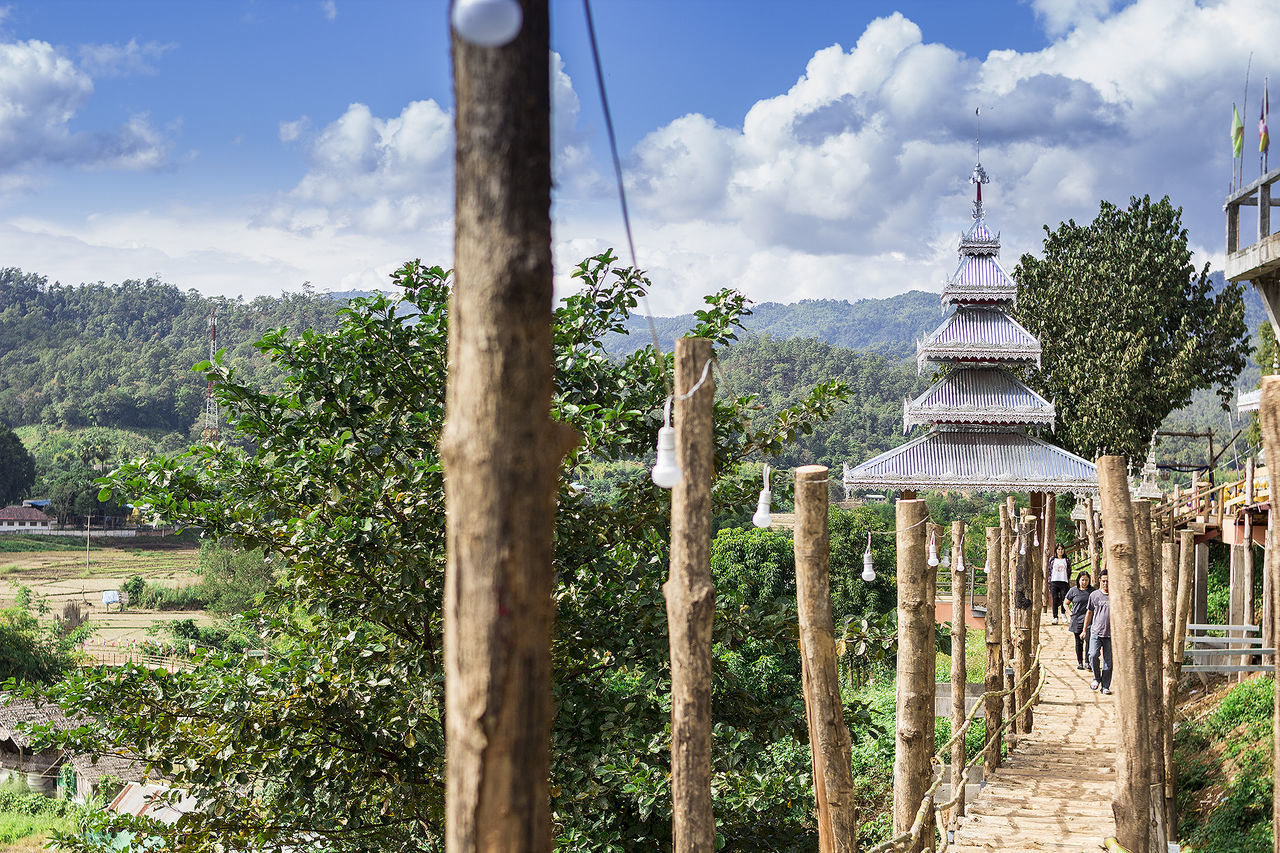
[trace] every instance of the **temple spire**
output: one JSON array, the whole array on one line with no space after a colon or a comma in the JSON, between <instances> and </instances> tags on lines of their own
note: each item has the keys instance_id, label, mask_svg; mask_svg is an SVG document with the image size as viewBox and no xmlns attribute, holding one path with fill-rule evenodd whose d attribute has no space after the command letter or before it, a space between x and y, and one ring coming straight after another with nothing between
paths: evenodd
<instances>
[{"instance_id":1,"label":"temple spire","mask_svg":"<svg viewBox=\"0 0 1280 853\"><path fill-rule=\"evenodd\" d=\"M981 188L982 184L991 182L979 160L975 165L969 180L976 186L976 195L973 209L972 218L975 220L983 219L984 215Z\"/></svg>"}]
</instances>

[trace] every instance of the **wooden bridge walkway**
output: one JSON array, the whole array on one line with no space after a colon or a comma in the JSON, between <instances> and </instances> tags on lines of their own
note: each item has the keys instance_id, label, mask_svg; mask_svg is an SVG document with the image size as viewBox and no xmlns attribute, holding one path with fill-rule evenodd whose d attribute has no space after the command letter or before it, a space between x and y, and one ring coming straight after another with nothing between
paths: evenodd
<instances>
[{"instance_id":1,"label":"wooden bridge walkway","mask_svg":"<svg viewBox=\"0 0 1280 853\"><path fill-rule=\"evenodd\" d=\"M1062 853L1098 853L1105 838L1116 833L1111 804L1114 789L1118 721L1115 709L1116 695L1106 696L1090 690L1091 672L1077 670L1072 635L1059 625L1045 625L1043 658L1047 679L1035 712L1035 732L1021 739L1000 768L990 776L976 800L970 804L949 850L958 853L988 853L994 851L1058 851Z\"/></svg>"}]
</instances>

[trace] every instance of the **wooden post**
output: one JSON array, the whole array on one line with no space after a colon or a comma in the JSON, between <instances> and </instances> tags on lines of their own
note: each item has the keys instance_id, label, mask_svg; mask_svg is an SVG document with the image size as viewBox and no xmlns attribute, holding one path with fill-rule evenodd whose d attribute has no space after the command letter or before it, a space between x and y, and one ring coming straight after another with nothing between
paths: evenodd
<instances>
[{"instance_id":1,"label":"wooden post","mask_svg":"<svg viewBox=\"0 0 1280 853\"><path fill-rule=\"evenodd\" d=\"M714 460L713 407L715 390L712 375L703 371L712 357L712 342L701 338L680 338L675 345L675 393L676 461L682 474L672 494L670 579L662 586L666 601L671 659L673 850L677 853L712 853L716 844L711 788L711 732L712 638L715 592L710 573L711 499ZM683 399L701 380L702 386L690 397Z\"/></svg>"},{"instance_id":2,"label":"wooden post","mask_svg":"<svg viewBox=\"0 0 1280 853\"><path fill-rule=\"evenodd\" d=\"M966 690L967 676L966 653L966 594L965 571L964 558L964 543L965 525L963 521L952 521L952 549L951 560L952 582L951 677L951 731L954 736L966 719ZM965 794L961 778L962 771L966 761L965 739L961 738L953 744L951 755L951 773L952 797L957 799L951 815L952 822L965 815Z\"/></svg>"},{"instance_id":3,"label":"wooden post","mask_svg":"<svg viewBox=\"0 0 1280 853\"><path fill-rule=\"evenodd\" d=\"M928 513L923 500L899 500L896 506L897 532L898 634L899 640L896 693L897 717L893 782L893 834L897 835L909 830L931 781L930 744L934 723L936 653L935 649L933 601L929 597L929 576L935 574L934 568L927 565L924 521ZM929 849L931 842L919 849Z\"/></svg>"},{"instance_id":4,"label":"wooden post","mask_svg":"<svg viewBox=\"0 0 1280 853\"><path fill-rule=\"evenodd\" d=\"M1239 543L1229 546L1228 624L1237 625L1245 623L1246 618L1243 612L1244 592L1242 579L1245 547ZM1241 664L1245 658L1240 655L1232 655L1226 659L1229 664ZM1240 638L1246 636L1243 631L1231 630L1226 633L1231 638ZM1241 672L1228 677L1231 680L1240 681Z\"/></svg>"},{"instance_id":5,"label":"wooden post","mask_svg":"<svg viewBox=\"0 0 1280 853\"><path fill-rule=\"evenodd\" d=\"M1176 635L1178 584L1179 573L1178 544L1171 542L1162 542L1160 546L1162 626L1162 694L1163 710L1162 727L1165 818L1170 837L1174 837L1175 808L1174 803L1176 770L1173 757L1173 724L1175 716L1177 692L1177 666L1178 652L1175 647Z\"/></svg>"},{"instance_id":6,"label":"wooden post","mask_svg":"<svg viewBox=\"0 0 1280 853\"><path fill-rule=\"evenodd\" d=\"M988 694L998 692L1002 689L1004 663L1002 629L1002 582L1004 556L1000 549L1000 527L986 527L986 562L988 574L987 609L985 620L986 668L984 689ZM984 758L985 772L988 777L1000 764L1001 737L999 733L1003 718L1001 697L988 695L984 700L986 737Z\"/></svg>"},{"instance_id":7,"label":"wooden post","mask_svg":"<svg viewBox=\"0 0 1280 853\"><path fill-rule=\"evenodd\" d=\"M1151 842L1153 851L1167 851L1167 827L1164 796L1165 776L1164 770L1162 649L1161 586L1158 574L1159 556L1153 541L1149 502L1145 500L1133 501L1134 526L1138 545L1139 592L1138 597L1139 619L1133 626L1142 650L1140 676L1144 681L1144 701L1151 752L1148 765L1152 828Z\"/></svg>"},{"instance_id":8,"label":"wooden post","mask_svg":"<svg viewBox=\"0 0 1280 853\"><path fill-rule=\"evenodd\" d=\"M1090 564L1090 576L1091 582L1096 584L1099 573L1099 553L1096 520L1094 514L1094 503L1092 497L1086 499L1085 504L1087 511L1086 531L1088 540L1088 552Z\"/></svg>"},{"instance_id":9,"label":"wooden post","mask_svg":"<svg viewBox=\"0 0 1280 853\"><path fill-rule=\"evenodd\" d=\"M999 517L1001 528L1000 540L1001 598L999 602L1001 613L999 620L1001 627L1001 652L1004 665L1001 676L1004 689L1010 690L1014 683L1013 667L1014 657L1014 625L1012 615L1013 590L1014 586L1016 537L1014 533L1013 497L1008 497L1006 504L999 506ZM1008 739L1011 747L1016 746L1015 696L1008 692L1003 698L1003 719L1009 722Z\"/></svg>"},{"instance_id":10,"label":"wooden post","mask_svg":"<svg viewBox=\"0 0 1280 853\"><path fill-rule=\"evenodd\" d=\"M1261 623L1262 627L1263 647L1276 648L1275 596L1274 581L1275 564L1270 546L1271 540L1271 527L1273 523L1273 514L1269 506L1265 513L1266 527L1263 562L1262 605Z\"/></svg>"},{"instance_id":11,"label":"wooden post","mask_svg":"<svg viewBox=\"0 0 1280 853\"><path fill-rule=\"evenodd\" d=\"M1244 510L1243 541L1241 568L1241 609L1245 624L1252 625L1256 624L1254 593L1255 559L1253 541L1253 515L1250 507ZM1250 656L1246 655L1240 657L1240 664L1250 664ZM1240 672L1240 681L1244 680L1245 673ZM1241 636L1249 636L1244 631Z\"/></svg>"},{"instance_id":12,"label":"wooden post","mask_svg":"<svg viewBox=\"0 0 1280 853\"><path fill-rule=\"evenodd\" d=\"M1270 500L1274 506L1280 494L1280 376L1267 376L1262 378L1261 387L1260 417L1264 449L1266 454ZM1280 690L1276 690L1273 712L1273 766L1280 767ZM1280 543L1280 533L1273 524L1268 524L1268 546L1266 550L1268 570L1274 571ZM1273 853L1280 853L1280 819L1273 819ZM1273 815L1280 815L1280 783L1273 786ZM1276 683L1280 685L1280 655L1272 657L1276 664L1273 676ZM1272 589L1274 595L1280 585L1273 582ZM1277 611L1277 603L1273 601L1273 613Z\"/></svg>"},{"instance_id":13,"label":"wooden post","mask_svg":"<svg viewBox=\"0 0 1280 853\"><path fill-rule=\"evenodd\" d=\"M533 853L553 848L548 774L552 715L550 644L554 616L552 544L560 464L573 442L573 432L550 418L553 377L551 322L552 306L549 30L547 0L525 0L521 33L500 49L473 46L454 36L452 46L456 112L454 287L451 294L446 419L440 443L446 498L446 574L443 604L446 691L446 846L451 853L500 850Z\"/></svg>"},{"instance_id":14,"label":"wooden post","mask_svg":"<svg viewBox=\"0 0 1280 853\"><path fill-rule=\"evenodd\" d=\"M1033 564L1036 560L1036 550L1033 544L1034 521L1029 510L1024 515L1019 527L1017 566L1018 581L1022 586L1017 595L1016 610L1014 617L1017 630L1017 649L1015 659L1015 680L1020 683L1016 692L1017 708L1023 709L1016 717L1019 734L1031 733L1033 722L1033 712L1028 700L1034 687L1028 675L1033 655L1033 615L1037 609L1036 603Z\"/></svg>"},{"instance_id":15,"label":"wooden post","mask_svg":"<svg viewBox=\"0 0 1280 853\"><path fill-rule=\"evenodd\" d=\"M1114 669L1120 742L1117 752L1117 779L1113 805L1117 841L1131 853L1165 853L1150 850L1150 817L1151 811L1149 719L1145 712L1145 679L1140 634L1136 629L1141 623L1141 582L1138 564L1138 542L1129 494L1126 460L1121 456L1102 456L1097 461L1110 587Z\"/></svg>"},{"instance_id":16,"label":"wooden post","mask_svg":"<svg viewBox=\"0 0 1280 853\"><path fill-rule=\"evenodd\" d=\"M805 685L805 699L820 815L825 808L829 822L828 833L820 832L820 849L843 853L853 853L857 847L857 822L851 766L851 738L845 722L837 671L829 576L828 468L814 464L795 469L796 492L795 551L798 614ZM829 837L830 848L821 847L825 835Z\"/></svg>"},{"instance_id":17,"label":"wooden post","mask_svg":"<svg viewBox=\"0 0 1280 853\"><path fill-rule=\"evenodd\" d=\"M926 561L926 595L931 622L931 636L935 636L937 626L936 611L939 567L928 567ZM934 536L939 550L938 556L941 561L945 529L940 525L930 521L923 526L928 534ZM936 726L929 726L925 734L928 753L931 757L936 754ZM936 637L934 643L934 649L931 659L934 663L936 669ZM936 697L936 686L933 693ZM928 546L928 540L926 540L926 550Z\"/></svg>"},{"instance_id":18,"label":"wooden post","mask_svg":"<svg viewBox=\"0 0 1280 853\"><path fill-rule=\"evenodd\" d=\"M1180 532L1180 543L1178 551L1178 587L1175 624L1175 634L1173 645L1175 652L1175 682L1180 678L1186 640L1187 626L1190 614L1192 593L1197 555L1194 532L1187 530Z\"/></svg>"},{"instance_id":19,"label":"wooden post","mask_svg":"<svg viewBox=\"0 0 1280 853\"><path fill-rule=\"evenodd\" d=\"M1207 599L1208 545L1206 541L1195 544L1194 553L1194 569L1192 622L1199 624L1207 624Z\"/></svg>"}]
</instances>

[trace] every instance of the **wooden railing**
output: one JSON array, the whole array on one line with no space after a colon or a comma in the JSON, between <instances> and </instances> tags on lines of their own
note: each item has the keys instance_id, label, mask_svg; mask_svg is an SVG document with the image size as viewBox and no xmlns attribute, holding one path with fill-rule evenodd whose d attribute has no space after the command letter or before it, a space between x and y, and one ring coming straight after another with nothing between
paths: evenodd
<instances>
[{"instance_id":1,"label":"wooden railing","mask_svg":"<svg viewBox=\"0 0 1280 853\"><path fill-rule=\"evenodd\" d=\"M1185 492L1178 486L1167 499L1152 508L1152 517L1164 530L1169 531L1195 524L1222 528L1225 520L1232 517L1243 507L1270 503L1269 479L1266 468L1248 470L1242 479L1217 485L1209 484L1195 484Z\"/></svg>"}]
</instances>

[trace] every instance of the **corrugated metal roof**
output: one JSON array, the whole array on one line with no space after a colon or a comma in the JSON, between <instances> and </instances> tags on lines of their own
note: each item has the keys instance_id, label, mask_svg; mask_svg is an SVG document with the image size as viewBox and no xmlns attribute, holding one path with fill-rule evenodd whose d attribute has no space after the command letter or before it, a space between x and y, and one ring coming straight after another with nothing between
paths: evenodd
<instances>
[{"instance_id":1,"label":"corrugated metal roof","mask_svg":"<svg viewBox=\"0 0 1280 853\"><path fill-rule=\"evenodd\" d=\"M1016 301L1017 285L1003 269L993 255L963 256L956 271L943 287L942 302L960 303L972 301L991 301L1012 302Z\"/></svg>"},{"instance_id":2,"label":"corrugated metal roof","mask_svg":"<svg viewBox=\"0 0 1280 853\"><path fill-rule=\"evenodd\" d=\"M904 430L916 425L944 422L950 423L1052 425L1055 421L1055 406L1005 370L997 367L970 368L962 367L950 372L913 401L904 405Z\"/></svg>"},{"instance_id":3,"label":"corrugated metal roof","mask_svg":"<svg viewBox=\"0 0 1280 853\"><path fill-rule=\"evenodd\" d=\"M993 235L987 226L983 217L978 217L961 238L959 250L963 253L992 254L998 252L1000 244L998 234Z\"/></svg>"},{"instance_id":4,"label":"corrugated metal roof","mask_svg":"<svg viewBox=\"0 0 1280 853\"><path fill-rule=\"evenodd\" d=\"M881 488L953 490L1084 492L1097 492L1097 468L1086 460L1018 430L949 430L936 428L925 435L852 468L842 481L851 488Z\"/></svg>"},{"instance_id":5,"label":"corrugated metal roof","mask_svg":"<svg viewBox=\"0 0 1280 853\"><path fill-rule=\"evenodd\" d=\"M917 361L921 368L926 361L966 361L1033 362L1039 364L1042 346L1035 337L998 307L976 306L962 306L946 319L938 329L918 345Z\"/></svg>"},{"instance_id":6,"label":"corrugated metal roof","mask_svg":"<svg viewBox=\"0 0 1280 853\"><path fill-rule=\"evenodd\" d=\"M1238 392L1237 405L1237 414L1242 414L1250 412L1259 411L1260 407L1260 403L1261 389L1256 389L1251 391L1244 391Z\"/></svg>"}]
</instances>

